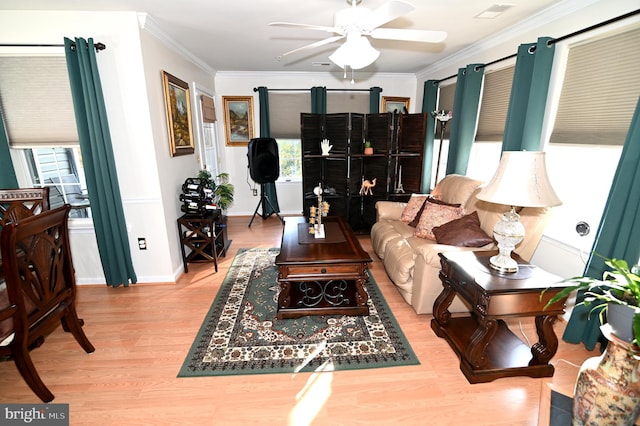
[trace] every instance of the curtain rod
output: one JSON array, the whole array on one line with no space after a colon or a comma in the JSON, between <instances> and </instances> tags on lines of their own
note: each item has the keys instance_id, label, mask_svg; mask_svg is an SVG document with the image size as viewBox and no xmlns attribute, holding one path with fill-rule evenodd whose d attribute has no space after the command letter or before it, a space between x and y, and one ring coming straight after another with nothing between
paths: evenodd
<instances>
[{"instance_id":1,"label":"curtain rod","mask_svg":"<svg viewBox=\"0 0 640 426\"><path fill-rule=\"evenodd\" d=\"M328 91L337 91L356 92L369 92L372 90L370 89L325 89ZM308 88L306 89L267 89L267 91L309 91L310 89ZM253 88L253 91L256 92L258 91L258 88Z\"/></svg>"},{"instance_id":2,"label":"curtain rod","mask_svg":"<svg viewBox=\"0 0 640 426\"><path fill-rule=\"evenodd\" d=\"M10 44L2 43L4 44L0 44L0 47L63 47L66 45L62 44ZM97 52L106 49L106 45L104 43L98 42L99 43L94 43L94 47ZM75 46L75 43L71 44Z\"/></svg>"},{"instance_id":3,"label":"curtain rod","mask_svg":"<svg viewBox=\"0 0 640 426\"><path fill-rule=\"evenodd\" d=\"M549 46L581 34L591 31L627 18L636 15L640 13L640 9L638 9L627 13L593 25L548 41ZM518 53L515 53L476 67L476 71L482 68L516 57ZM433 82L438 84L444 81L457 77L457 73ZM535 45L532 50L535 51Z\"/></svg>"}]
</instances>

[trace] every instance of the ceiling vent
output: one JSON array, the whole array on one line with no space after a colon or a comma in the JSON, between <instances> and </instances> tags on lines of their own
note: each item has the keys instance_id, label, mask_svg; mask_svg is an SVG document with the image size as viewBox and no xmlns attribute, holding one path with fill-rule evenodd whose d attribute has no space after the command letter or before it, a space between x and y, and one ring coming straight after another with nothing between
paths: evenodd
<instances>
[{"instance_id":1,"label":"ceiling vent","mask_svg":"<svg viewBox=\"0 0 640 426\"><path fill-rule=\"evenodd\" d=\"M493 19L497 17L503 13L507 10L514 6L513 4L494 4L486 10L475 16L475 18L484 19Z\"/></svg>"}]
</instances>

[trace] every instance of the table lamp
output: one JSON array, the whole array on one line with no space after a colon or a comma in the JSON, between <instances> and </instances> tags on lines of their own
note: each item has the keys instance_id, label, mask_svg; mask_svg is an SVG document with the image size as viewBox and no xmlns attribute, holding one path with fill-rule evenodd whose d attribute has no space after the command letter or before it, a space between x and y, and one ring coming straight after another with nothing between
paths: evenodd
<instances>
[{"instance_id":1,"label":"table lamp","mask_svg":"<svg viewBox=\"0 0 640 426\"><path fill-rule=\"evenodd\" d=\"M494 176L482 189L477 196L479 200L512 206L510 210L504 213L502 217L496 224L493 231L495 240L498 242L499 254L490 258L490 267L502 273L513 273L518 271L517 262L511 258L511 253L524 237L525 231L515 207L550 207L562 204L552 187L547 174L544 152L512 151L505 151L502 155L498 168Z\"/></svg>"}]
</instances>

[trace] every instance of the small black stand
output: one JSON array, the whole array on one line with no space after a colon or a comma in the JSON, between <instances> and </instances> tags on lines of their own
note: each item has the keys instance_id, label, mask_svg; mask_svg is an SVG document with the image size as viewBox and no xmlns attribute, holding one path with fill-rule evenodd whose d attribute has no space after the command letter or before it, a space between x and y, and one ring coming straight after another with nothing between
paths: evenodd
<instances>
[{"instance_id":1,"label":"small black stand","mask_svg":"<svg viewBox=\"0 0 640 426\"><path fill-rule=\"evenodd\" d=\"M265 196L264 191L264 182L260 186L261 190L260 196L260 200L255 210L251 220L248 227L251 227L252 223L256 216L257 212L261 205L263 205L262 212L261 216L264 220L272 214L275 213L284 225L284 221L272 204L268 197ZM264 206L263 202L269 205L273 213L266 215L264 214L265 210L265 206Z\"/></svg>"}]
</instances>

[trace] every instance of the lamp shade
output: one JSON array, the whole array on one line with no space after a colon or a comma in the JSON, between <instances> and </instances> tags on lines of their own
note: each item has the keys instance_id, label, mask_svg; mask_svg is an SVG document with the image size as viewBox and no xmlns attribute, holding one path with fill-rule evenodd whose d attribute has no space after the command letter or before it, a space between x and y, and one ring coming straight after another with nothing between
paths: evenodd
<instances>
[{"instance_id":1,"label":"lamp shade","mask_svg":"<svg viewBox=\"0 0 640 426\"><path fill-rule=\"evenodd\" d=\"M361 69L373 63L379 56L380 52L373 48L367 38L358 33L353 32L348 34L347 41L340 46L329 58L334 63L344 69L347 66L353 69Z\"/></svg>"},{"instance_id":2,"label":"lamp shade","mask_svg":"<svg viewBox=\"0 0 640 426\"><path fill-rule=\"evenodd\" d=\"M494 176L482 189L477 196L478 199L498 204L521 207L550 207L562 204L552 187L548 177L544 152L514 151L507 151L502 154L500 163Z\"/></svg>"}]
</instances>

